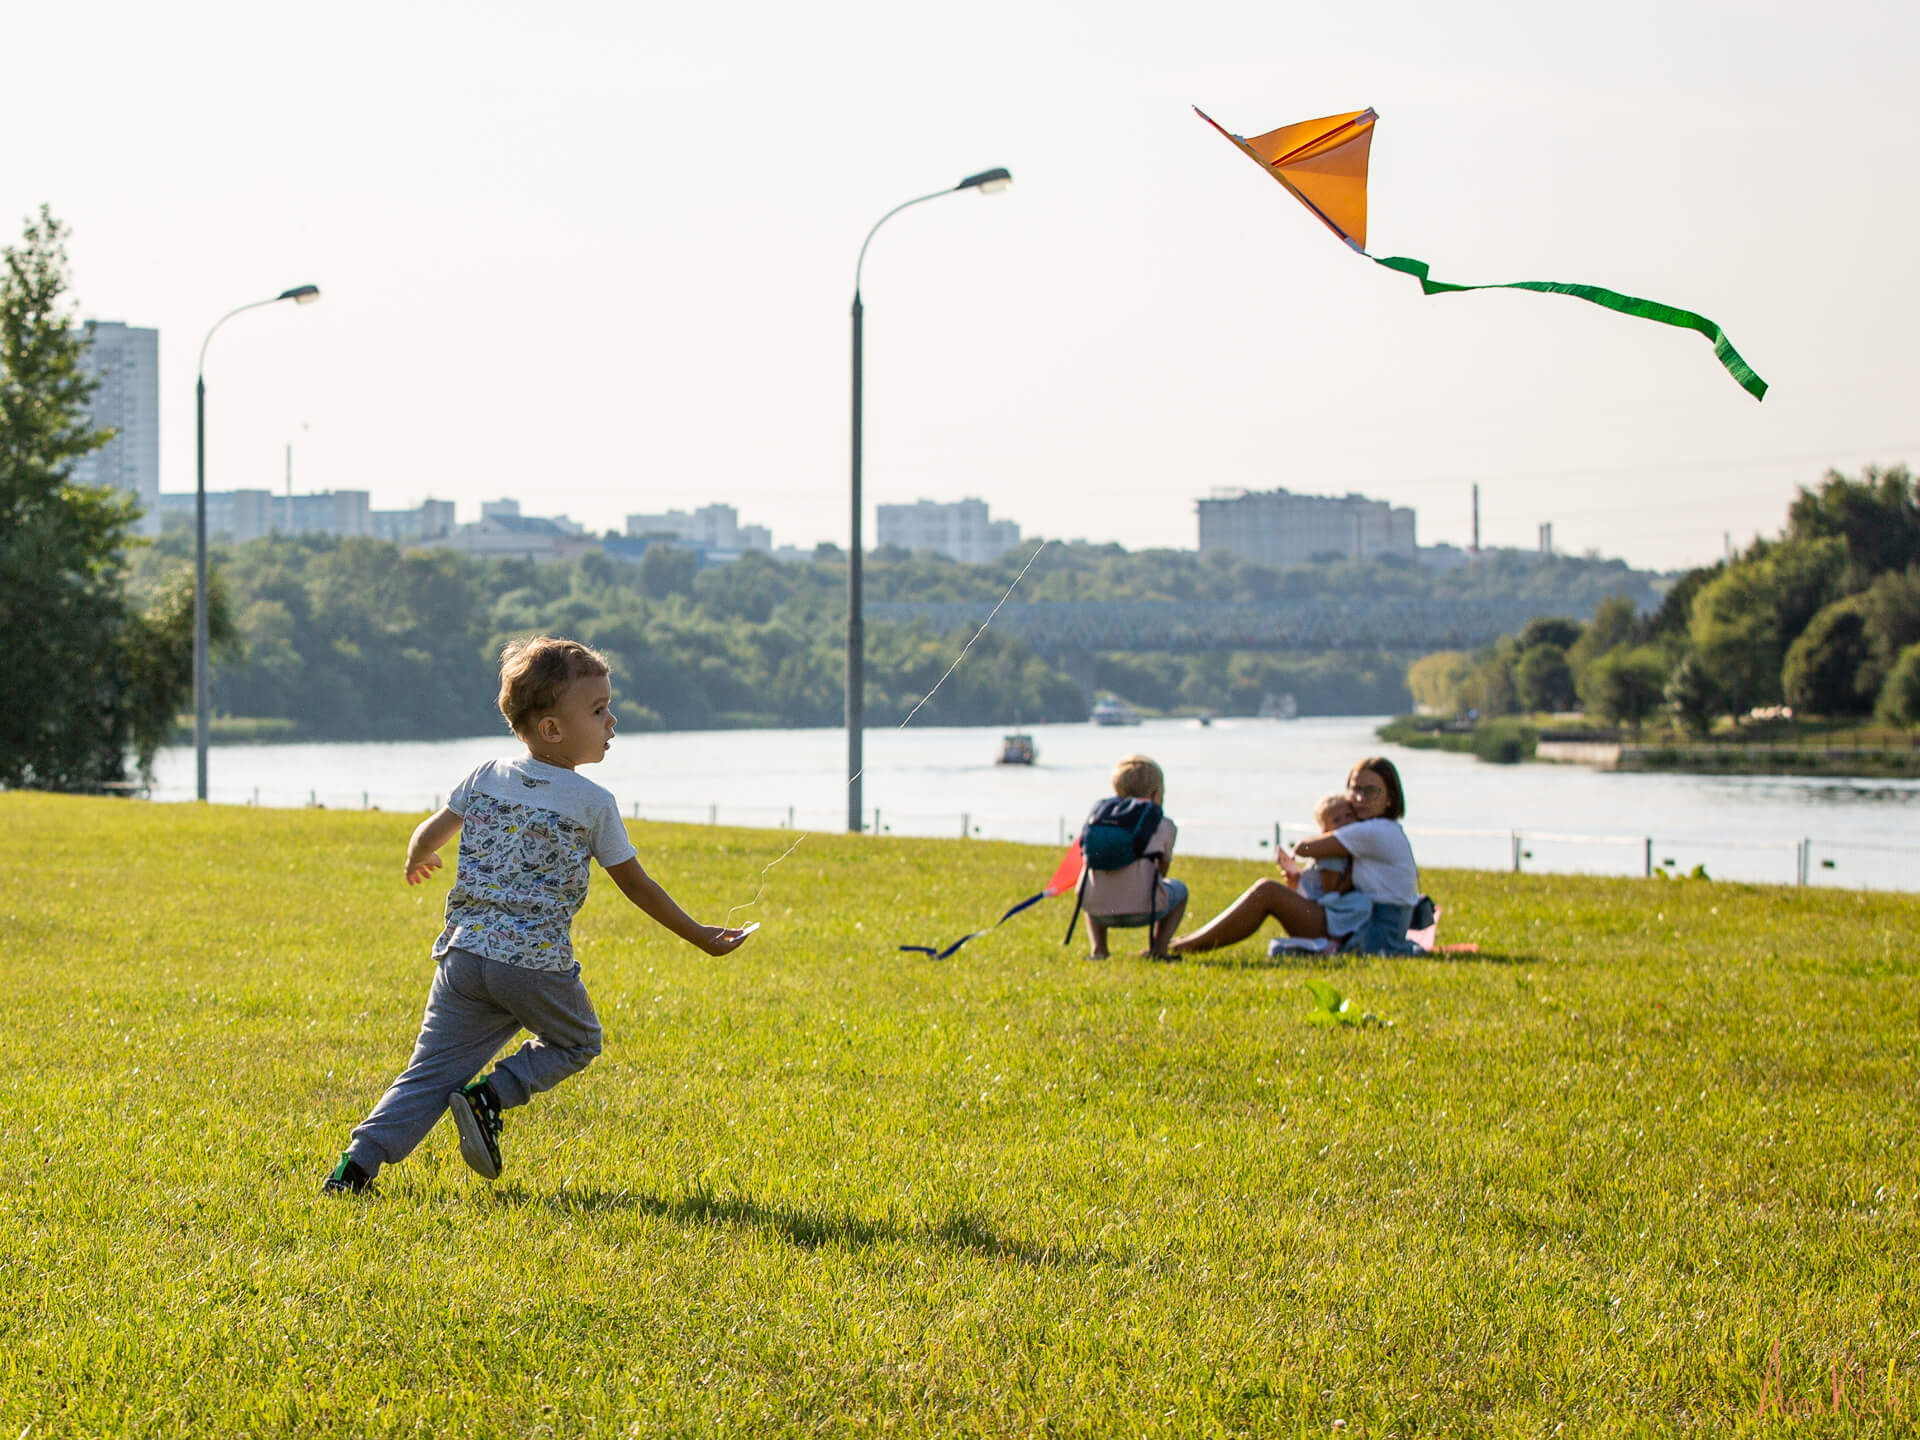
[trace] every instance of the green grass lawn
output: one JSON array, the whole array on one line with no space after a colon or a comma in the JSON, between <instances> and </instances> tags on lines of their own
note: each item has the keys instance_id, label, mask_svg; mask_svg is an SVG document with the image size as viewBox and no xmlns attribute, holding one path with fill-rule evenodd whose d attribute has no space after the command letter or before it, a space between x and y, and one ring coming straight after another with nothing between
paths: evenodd
<instances>
[{"instance_id":1,"label":"green grass lawn","mask_svg":"<svg viewBox=\"0 0 1920 1440\"><path fill-rule=\"evenodd\" d=\"M1286 1435L1911 1432L1920 1411L1918 897L1723 884L1430 872L1449 939L1478 941L1477 958L1271 964L1254 944L1181 965L1087 961L1059 944L1064 902L1051 902L941 964L896 952L898 942L948 941L1040 885L1055 855L1018 845L815 836L768 876L759 936L715 961L657 931L600 876L575 934L607 1036L597 1065L508 1118L506 1178L490 1186L464 1168L449 1124L365 1199L321 1198L325 1169L406 1056L424 999L445 879L413 892L399 878L411 816L154 805L0 794L4 1070L0 1097L0 1440L61 1435L625 1435L796 1432ZM643 863L702 919L745 900L790 833L637 825ZM1312 1026L1305 978L1328 979L1390 1027ZM1182 859L1200 913L1222 905L1259 867Z\"/></svg>"}]
</instances>

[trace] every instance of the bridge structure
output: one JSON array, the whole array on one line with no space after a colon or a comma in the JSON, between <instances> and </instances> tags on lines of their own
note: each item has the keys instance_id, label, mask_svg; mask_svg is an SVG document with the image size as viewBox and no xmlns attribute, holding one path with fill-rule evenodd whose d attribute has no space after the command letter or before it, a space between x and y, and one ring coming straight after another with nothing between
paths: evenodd
<instances>
[{"instance_id":1,"label":"bridge structure","mask_svg":"<svg viewBox=\"0 0 1920 1440\"><path fill-rule=\"evenodd\" d=\"M1096 655L1105 652L1188 652L1224 650L1319 653L1350 650L1384 650L1416 653L1481 647L1524 626L1537 608L1523 601L1437 600L1424 596L1358 594L1348 597L1321 596L1275 604L1216 604L1160 601L1007 603L993 617L993 629L1017 636L1092 693ZM868 620L923 625L939 633L973 630L993 611L990 602L870 602L863 608Z\"/></svg>"},{"instance_id":2,"label":"bridge structure","mask_svg":"<svg viewBox=\"0 0 1920 1440\"><path fill-rule=\"evenodd\" d=\"M994 616L993 629L1019 636L1041 655L1058 656L1072 653L1230 650L1318 652L1359 649L1426 651L1476 648L1523 627L1538 607L1525 601L1437 600L1427 597L1358 594L1270 604L1218 604L1155 601L1007 603ZM977 627L994 608L987 602L869 602L863 609L868 619L903 624L921 623L940 633Z\"/></svg>"}]
</instances>

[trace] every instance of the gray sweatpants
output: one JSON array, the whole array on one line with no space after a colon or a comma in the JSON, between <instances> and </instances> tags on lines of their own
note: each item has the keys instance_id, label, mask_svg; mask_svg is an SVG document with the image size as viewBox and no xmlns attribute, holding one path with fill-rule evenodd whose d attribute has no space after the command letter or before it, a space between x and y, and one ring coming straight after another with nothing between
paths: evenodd
<instances>
[{"instance_id":1,"label":"gray sweatpants","mask_svg":"<svg viewBox=\"0 0 1920 1440\"><path fill-rule=\"evenodd\" d=\"M383 1164L398 1163L415 1149L447 1109L449 1095L472 1080L494 1055L523 1027L534 1037L497 1064L488 1078L503 1108L512 1108L585 1068L601 1051L602 1030L576 966L568 972L542 971L496 961L453 947L439 960L412 1057L364 1122L352 1132L347 1153L371 1176Z\"/></svg>"}]
</instances>

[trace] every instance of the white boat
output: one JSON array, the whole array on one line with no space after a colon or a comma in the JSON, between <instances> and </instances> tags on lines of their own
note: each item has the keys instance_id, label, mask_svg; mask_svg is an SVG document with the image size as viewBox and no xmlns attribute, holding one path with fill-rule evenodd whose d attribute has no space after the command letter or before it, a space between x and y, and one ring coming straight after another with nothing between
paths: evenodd
<instances>
[{"instance_id":1,"label":"white boat","mask_svg":"<svg viewBox=\"0 0 1920 1440\"><path fill-rule=\"evenodd\" d=\"M1092 709L1091 719L1094 724L1104 726L1132 726L1141 724L1140 718L1126 703L1111 695L1101 697Z\"/></svg>"},{"instance_id":2,"label":"white boat","mask_svg":"<svg viewBox=\"0 0 1920 1440\"><path fill-rule=\"evenodd\" d=\"M1260 718L1287 720L1297 718L1298 708L1295 698L1291 692L1276 694L1269 692L1264 696L1258 711Z\"/></svg>"}]
</instances>

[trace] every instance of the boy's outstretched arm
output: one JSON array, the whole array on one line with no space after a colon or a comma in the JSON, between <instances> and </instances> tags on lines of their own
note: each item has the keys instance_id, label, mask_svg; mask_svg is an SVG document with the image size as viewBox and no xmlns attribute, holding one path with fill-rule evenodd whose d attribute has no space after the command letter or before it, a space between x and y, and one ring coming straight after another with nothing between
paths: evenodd
<instances>
[{"instance_id":1,"label":"boy's outstretched arm","mask_svg":"<svg viewBox=\"0 0 1920 1440\"><path fill-rule=\"evenodd\" d=\"M647 875L636 856L607 868L607 872L630 901L657 923L712 956L726 955L743 943L746 937L744 931L702 924L689 917L656 881Z\"/></svg>"},{"instance_id":2,"label":"boy's outstretched arm","mask_svg":"<svg viewBox=\"0 0 1920 1440\"><path fill-rule=\"evenodd\" d=\"M438 849L456 836L462 826L462 817L451 809L443 807L418 825L411 838L406 856L405 875L408 885L418 885L443 864Z\"/></svg>"}]
</instances>

